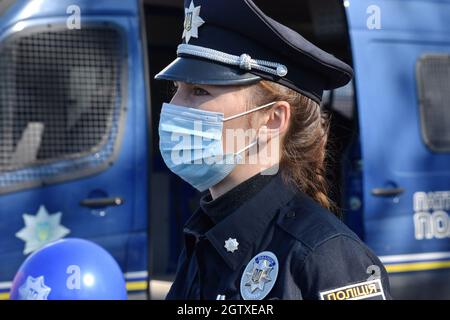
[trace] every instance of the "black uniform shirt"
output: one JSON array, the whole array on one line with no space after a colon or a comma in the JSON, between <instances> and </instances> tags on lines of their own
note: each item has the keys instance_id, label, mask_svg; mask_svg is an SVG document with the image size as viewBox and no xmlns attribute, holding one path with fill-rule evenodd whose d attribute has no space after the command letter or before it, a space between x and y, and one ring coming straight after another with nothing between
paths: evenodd
<instances>
[{"instance_id":1,"label":"black uniform shirt","mask_svg":"<svg viewBox=\"0 0 450 320\"><path fill-rule=\"evenodd\" d=\"M242 299L241 290L241 279L244 275L247 265L253 261L255 256L262 252L271 252L278 260L278 272L270 274L269 280L265 284L267 293L261 297L265 299L375 299L390 298L388 278L386 271L377 257L358 237L330 212L303 193L284 183L280 173L272 176L258 174L245 181L217 199L212 200L209 194L202 197L199 208L187 222L184 229L185 239L185 246L180 256L175 280L166 299ZM238 244L236 251L227 250L225 244L228 239L235 239ZM260 289L255 287L256 296Z\"/></svg>"}]
</instances>

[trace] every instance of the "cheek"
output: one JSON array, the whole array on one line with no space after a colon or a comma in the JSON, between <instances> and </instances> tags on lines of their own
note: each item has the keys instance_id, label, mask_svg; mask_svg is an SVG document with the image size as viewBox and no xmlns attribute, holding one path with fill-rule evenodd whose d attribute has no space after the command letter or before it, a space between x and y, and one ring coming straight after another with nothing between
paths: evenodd
<instances>
[{"instance_id":1,"label":"cheek","mask_svg":"<svg viewBox=\"0 0 450 320\"><path fill-rule=\"evenodd\" d=\"M248 143L248 139L245 139L246 131L249 127L249 116L242 116L231 120L225 121L223 125L222 137L224 153L230 153L244 147ZM245 101L242 101L241 97L234 95L223 95L201 106L202 109L223 113L225 118L233 116L242 113L246 111L246 106Z\"/></svg>"},{"instance_id":2,"label":"cheek","mask_svg":"<svg viewBox=\"0 0 450 320\"><path fill-rule=\"evenodd\" d=\"M239 91L237 92L232 91L225 93L216 96L215 102L221 107L221 110L224 114L225 118L230 117L235 115L246 111L246 107L245 102L242 96Z\"/></svg>"},{"instance_id":3,"label":"cheek","mask_svg":"<svg viewBox=\"0 0 450 320\"><path fill-rule=\"evenodd\" d=\"M219 112L223 113L223 109L221 105L217 101L213 100L209 100L211 101L203 102L205 103L199 102L197 104L197 108L201 110L209 111L214 112Z\"/></svg>"},{"instance_id":4,"label":"cheek","mask_svg":"<svg viewBox=\"0 0 450 320\"><path fill-rule=\"evenodd\" d=\"M253 127L249 124L250 119L248 115L225 122L224 125L222 134L223 136L223 147L225 152L235 152L243 148L250 143L251 137L250 138L251 132L248 131Z\"/></svg>"},{"instance_id":5,"label":"cheek","mask_svg":"<svg viewBox=\"0 0 450 320\"><path fill-rule=\"evenodd\" d=\"M199 109L208 111L217 112L223 113L225 118L226 117L231 116L235 114L233 110L233 104L228 101L228 99L215 98L210 100L197 103Z\"/></svg>"}]
</instances>

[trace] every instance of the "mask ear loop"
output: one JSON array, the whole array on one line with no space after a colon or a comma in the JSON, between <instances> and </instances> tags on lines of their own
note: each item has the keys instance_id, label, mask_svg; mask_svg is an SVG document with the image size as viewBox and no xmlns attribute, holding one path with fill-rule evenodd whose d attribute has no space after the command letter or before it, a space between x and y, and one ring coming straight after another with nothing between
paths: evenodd
<instances>
[{"instance_id":1,"label":"mask ear loop","mask_svg":"<svg viewBox=\"0 0 450 320\"><path fill-rule=\"evenodd\" d=\"M252 109L242 113L228 117L223 119L223 121L226 121L234 119L248 114L257 111L268 107L273 105L278 102L276 101L269 103ZM258 143L259 140L258 135L255 140L248 145L243 148L235 153L235 156L238 160L235 162L240 163L242 159L241 153L249 149Z\"/></svg>"},{"instance_id":2,"label":"mask ear loop","mask_svg":"<svg viewBox=\"0 0 450 320\"><path fill-rule=\"evenodd\" d=\"M278 102L276 101L269 103L252 109L245 112L228 117L223 119L223 121L226 121L234 119L248 114L268 107L273 105Z\"/></svg>"},{"instance_id":3,"label":"mask ear loop","mask_svg":"<svg viewBox=\"0 0 450 320\"><path fill-rule=\"evenodd\" d=\"M241 155L244 152L257 144L259 140L257 136L255 140L256 141L251 142L251 143L240 150L234 154L235 160L236 158L235 162L236 164L240 164L243 158Z\"/></svg>"},{"instance_id":4,"label":"mask ear loop","mask_svg":"<svg viewBox=\"0 0 450 320\"><path fill-rule=\"evenodd\" d=\"M260 138L259 134L258 134L253 142L252 142L248 145L243 148L237 152L235 153L235 157L236 156L240 157L240 154L244 152L249 149L255 145L259 142ZM280 134L278 133L274 136L278 136Z\"/></svg>"},{"instance_id":5,"label":"mask ear loop","mask_svg":"<svg viewBox=\"0 0 450 320\"><path fill-rule=\"evenodd\" d=\"M236 155L238 155L242 153L243 152L244 152L252 147L257 144L259 140L257 136L256 139L252 142L237 152L236 151Z\"/></svg>"}]
</instances>

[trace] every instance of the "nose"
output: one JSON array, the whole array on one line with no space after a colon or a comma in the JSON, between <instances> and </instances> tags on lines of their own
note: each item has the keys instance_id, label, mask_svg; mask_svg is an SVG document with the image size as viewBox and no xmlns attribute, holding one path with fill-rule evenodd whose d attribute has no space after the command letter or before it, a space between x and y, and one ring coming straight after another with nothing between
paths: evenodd
<instances>
[{"instance_id":1,"label":"nose","mask_svg":"<svg viewBox=\"0 0 450 320\"><path fill-rule=\"evenodd\" d=\"M172 104L180 105L182 106L189 105L189 99L188 90L187 90L185 85L184 84L180 84L177 89L176 92L172 98L171 101Z\"/></svg>"},{"instance_id":2,"label":"nose","mask_svg":"<svg viewBox=\"0 0 450 320\"><path fill-rule=\"evenodd\" d=\"M173 99L172 97L171 103L179 106L187 106L186 100L184 99L179 98L175 97Z\"/></svg>"}]
</instances>

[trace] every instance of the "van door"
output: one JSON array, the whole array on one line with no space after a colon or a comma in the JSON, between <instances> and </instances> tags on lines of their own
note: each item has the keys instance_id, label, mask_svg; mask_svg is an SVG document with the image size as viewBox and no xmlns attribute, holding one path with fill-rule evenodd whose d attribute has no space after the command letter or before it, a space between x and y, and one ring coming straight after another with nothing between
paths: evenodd
<instances>
[{"instance_id":1,"label":"van door","mask_svg":"<svg viewBox=\"0 0 450 320\"><path fill-rule=\"evenodd\" d=\"M0 282L11 281L21 263L27 256L47 243L65 237L87 238L99 244L111 253L125 272L146 270L147 162L147 128L144 71L137 1L59 1L16 1L0 18ZM0 289L4 298L9 285L2 283ZM76 15L80 14L81 23L77 28ZM134 248L133 257L128 256L129 251Z\"/></svg>"},{"instance_id":2,"label":"van door","mask_svg":"<svg viewBox=\"0 0 450 320\"><path fill-rule=\"evenodd\" d=\"M359 116L363 174L364 239L382 259L391 275L394 297L441 298L449 294L448 269L450 265L450 155L450 56L450 1L345 1L350 28L356 84L356 93ZM434 286L433 291L427 288Z\"/></svg>"}]
</instances>

